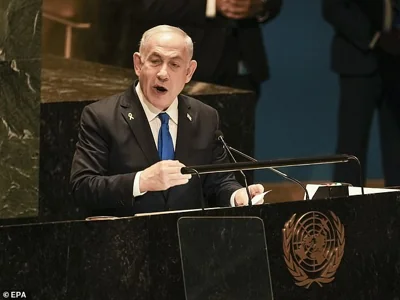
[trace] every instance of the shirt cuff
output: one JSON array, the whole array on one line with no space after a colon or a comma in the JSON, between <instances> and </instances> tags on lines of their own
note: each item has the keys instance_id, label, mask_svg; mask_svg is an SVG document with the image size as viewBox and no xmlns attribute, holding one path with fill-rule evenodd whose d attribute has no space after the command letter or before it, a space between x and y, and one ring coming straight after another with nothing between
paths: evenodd
<instances>
[{"instance_id":1,"label":"shirt cuff","mask_svg":"<svg viewBox=\"0 0 400 300\"><path fill-rule=\"evenodd\" d=\"M381 34L380 32L376 32L371 40L369 44L369 49L374 49L376 45L380 38Z\"/></svg>"},{"instance_id":2,"label":"shirt cuff","mask_svg":"<svg viewBox=\"0 0 400 300\"><path fill-rule=\"evenodd\" d=\"M230 200L230 203L231 207L235 207L236 206L235 203L235 199L234 201L237 192L239 191L237 189L236 191L232 193Z\"/></svg>"},{"instance_id":3,"label":"shirt cuff","mask_svg":"<svg viewBox=\"0 0 400 300\"><path fill-rule=\"evenodd\" d=\"M266 5L269 0L261 0L263 7L263 11L258 15L257 16L257 20L258 22L262 22L266 21L269 17L270 16L270 12L266 9Z\"/></svg>"},{"instance_id":4,"label":"shirt cuff","mask_svg":"<svg viewBox=\"0 0 400 300\"><path fill-rule=\"evenodd\" d=\"M140 191L139 182L142 171L140 171L136 173L133 184L133 197L137 197L142 195L146 193L146 192L141 193Z\"/></svg>"},{"instance_id":5,"label":"shirt cuff","mask_svg":"<svg viewBox=\"0 0 400 300\"><path fill-rule=\"evenodd\" d=\"M214 18L216 15L216 0L207 0L206 9L206 17L210 18Z\"/></svg>"},{"instance_id":6,"label":"shirt cuff","mask_svg":"<svg viewBox=\"0 0 400 300\"><path fill-rule=\"evenodd\" d=\"M269 17L270 16L270 12L266 11L268 12L266 12L262 15L258 15L257 17L257 21L261 23L262 22L266 21Z\"/></svg>"}]
</instances>

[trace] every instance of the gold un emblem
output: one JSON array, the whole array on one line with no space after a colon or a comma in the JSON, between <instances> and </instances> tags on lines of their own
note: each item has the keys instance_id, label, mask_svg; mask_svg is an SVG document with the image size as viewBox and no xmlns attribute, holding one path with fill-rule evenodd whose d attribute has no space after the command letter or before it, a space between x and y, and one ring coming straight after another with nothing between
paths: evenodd
<instances>
[{"instance_id":1,"label":"gold un emblem","mask_svg":"<svg viewBox=\"0 0 400 300\"><path fill-rule=\"evenodd\" d=\"M337 216L333 212L329 211L331 219L321 212L312 211L303 215L296 220L296 214L293 215L290 220L286 222L282 230L283 234L283 245L284 259L289 271L296 281L296 285L309 288L314 282L321 286L334 280L334 276L340 264L344 253L345 239L345 234L344 227Z\"/></svg>"}]
</instances>

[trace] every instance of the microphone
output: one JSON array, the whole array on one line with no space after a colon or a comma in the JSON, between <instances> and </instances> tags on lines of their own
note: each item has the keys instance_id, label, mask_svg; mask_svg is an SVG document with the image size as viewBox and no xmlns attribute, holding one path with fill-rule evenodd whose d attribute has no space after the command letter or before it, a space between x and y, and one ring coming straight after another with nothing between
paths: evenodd
<instances>
[{"instance_id":1,"label":"microphone","mask_svg":"<svg viewBox=\"0 0 400 300\"><path fill-rule=\"evenodd\" d=\"M352 155L342 154L336 154L338 155L321 156L298 158L281 159L265 161L249 162L243 162L219 164L199 165L198 166L182 167L180 172L183 174L196 174L197 171L200 174L204 174L226 172L232 172L242 170L255 170L295 166L303 166L327 164L338 163L346 163L354 159L358 163L360 176L360 186L362 195L364 195L364 189L362 181L362 169L358 158ZM196 172L193 171L194 168Z\"/></svg>"},{"instance_id":2,"label":"microphone","mask_svg":"<svg viewBox=\"0 0 400 300\"><path fill-rule=\"evenodd\" d=\"M228 153L231 159L234 163L238 163L237 162L225 141L224 140L222 132L220 130L216 130L215 133L216 139L220 141L221 142ZM244 179L245 187L249 201L248 202L248 206L252 206L252 201L250 192L248 187L247 178L243 171L242 170L238 170Z\"/></svg>"},{"instance_id":3,"label":"microphone","mask_svg":"<svg viewBox=\"0 0 400 300\"><path fill-rule=\"evenodd\" d=\"M201 209L203 213L205 209L205 204L203 190L201 179L199 172L195 169L188 167L188 170L190 170L196 174L198 178L199 182L200 197Z\"/></svg>"},{"instance_id":4,"label":"microphone","mask_svg":"<svg viewBox=\"0 0 400 300\"><path fill-rule=\"evenodd\" d=\"M268 168L272 171L286 179L291 181L297 184L302 188L305 193L306 197L306 200L310 200L309 194L306 188L301 182L296 179L291 177L284 173L278 170L273 168ZM230 150L251 161L256 162L258 161L254 158L230 146L227 146ZM223 134L221 131L217 130L216 132L216 136L217 134L219 135L218 140L221 136L222 141L223 139Z\"/></svg>"}]
</instances>

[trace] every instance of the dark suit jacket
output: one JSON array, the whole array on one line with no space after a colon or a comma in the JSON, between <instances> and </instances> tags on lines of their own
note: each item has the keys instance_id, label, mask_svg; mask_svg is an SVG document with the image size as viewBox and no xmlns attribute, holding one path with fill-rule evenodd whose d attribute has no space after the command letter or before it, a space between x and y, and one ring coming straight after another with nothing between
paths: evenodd
<instances>
[{"instance_id":1,"label":"dark suit jacket","mask_svg":"<svg viewBox=\"0 0 400 300\"><path fill-rule=\"evenodd\" d=\"M365 75L373 73L378 69L379 57L379 49L370 50L369 45L375 33L383 29L385 4L387 2L383 0L323 0L323 13L324 17L333 27L335 31L331 52L332 62L331 60L332 68L337 73L349 75Z\"/></svg>"},{"instance_id":2,"label":"dark suit jacket","mask_svg":"<svg viewBox=\"0 0 400 300\"><path fill-rule=\"evenodd\" d=\"M231 194L237 189L242 187L235 181L233 174L217 174L202 176L200 186L198 177L193 176L188 184L174 187L165 192L149 192L137 198L132 197L135 173L159 161L158 154L146 116L133 86L121 94L112 96L89 105L84 108L81 119L81 128L72 165L71 176L72 191L76 202L83 206L88 215L130 216L136 213L197 208L201 207L201 186L206 196L216 196L218 206L229 206ZM178 98L178 125L175 158L186 165L198 165L225 162L226 155L222 148L215 140L215 133L219 125L219 118L216 110L195 99L180 94ZM132 121L128 116L129 112L134 116ZM192 120L187 117L188 113Z\"/></svg>"},{"instance_id":3,"label":"dark suit jacket","mask_svg":"<svg viewBox=\"0 0 400 300\"><path fill-rule=\"evenodd\" d=\"M138 46L143 33L152 27L162 24L167 24L179 27L185 31L194 40L194 58L199 62L193 80L223 84L229 84L229 78L226 73L237 75L236 69L239 58L245 62L255 81L260 82L268 78L268 67L260 24L256 19L248 19L235 22L218 15L214 20L205 17L206 5L206 0L137 0L131 1L119 0L118 3L113 3L112 7L105 5L100 13L99 25L105 26L99 31L104 33L114 31L102 39L105 41L113 41L99 47L107 49L100 57L101 62L116 64L130 68L132 64L132 53L138 50ZM267 0L269 15L268 21L273 19L279 12L282 0ZM112 19L112 24L106 21Z\"/></svg>"}]
</instances>

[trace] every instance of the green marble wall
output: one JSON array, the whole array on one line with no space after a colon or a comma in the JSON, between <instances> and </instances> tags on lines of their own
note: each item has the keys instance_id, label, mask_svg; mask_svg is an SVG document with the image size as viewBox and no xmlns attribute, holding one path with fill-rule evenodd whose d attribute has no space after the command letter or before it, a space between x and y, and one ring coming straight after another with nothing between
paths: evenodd
<instances>
[{"instance_id":1,"label":"green marble wall","mask_svg":"<svg viewBox=\"0 0 400 300\"><path fill-rule=\"evenodd\" d=\"M0 218L25 217L36 216L38 212L39 142L40 108L40 86L41 64L40 42L41 36L41 0L0 0Z\"/></svg>"}]
</instances>

